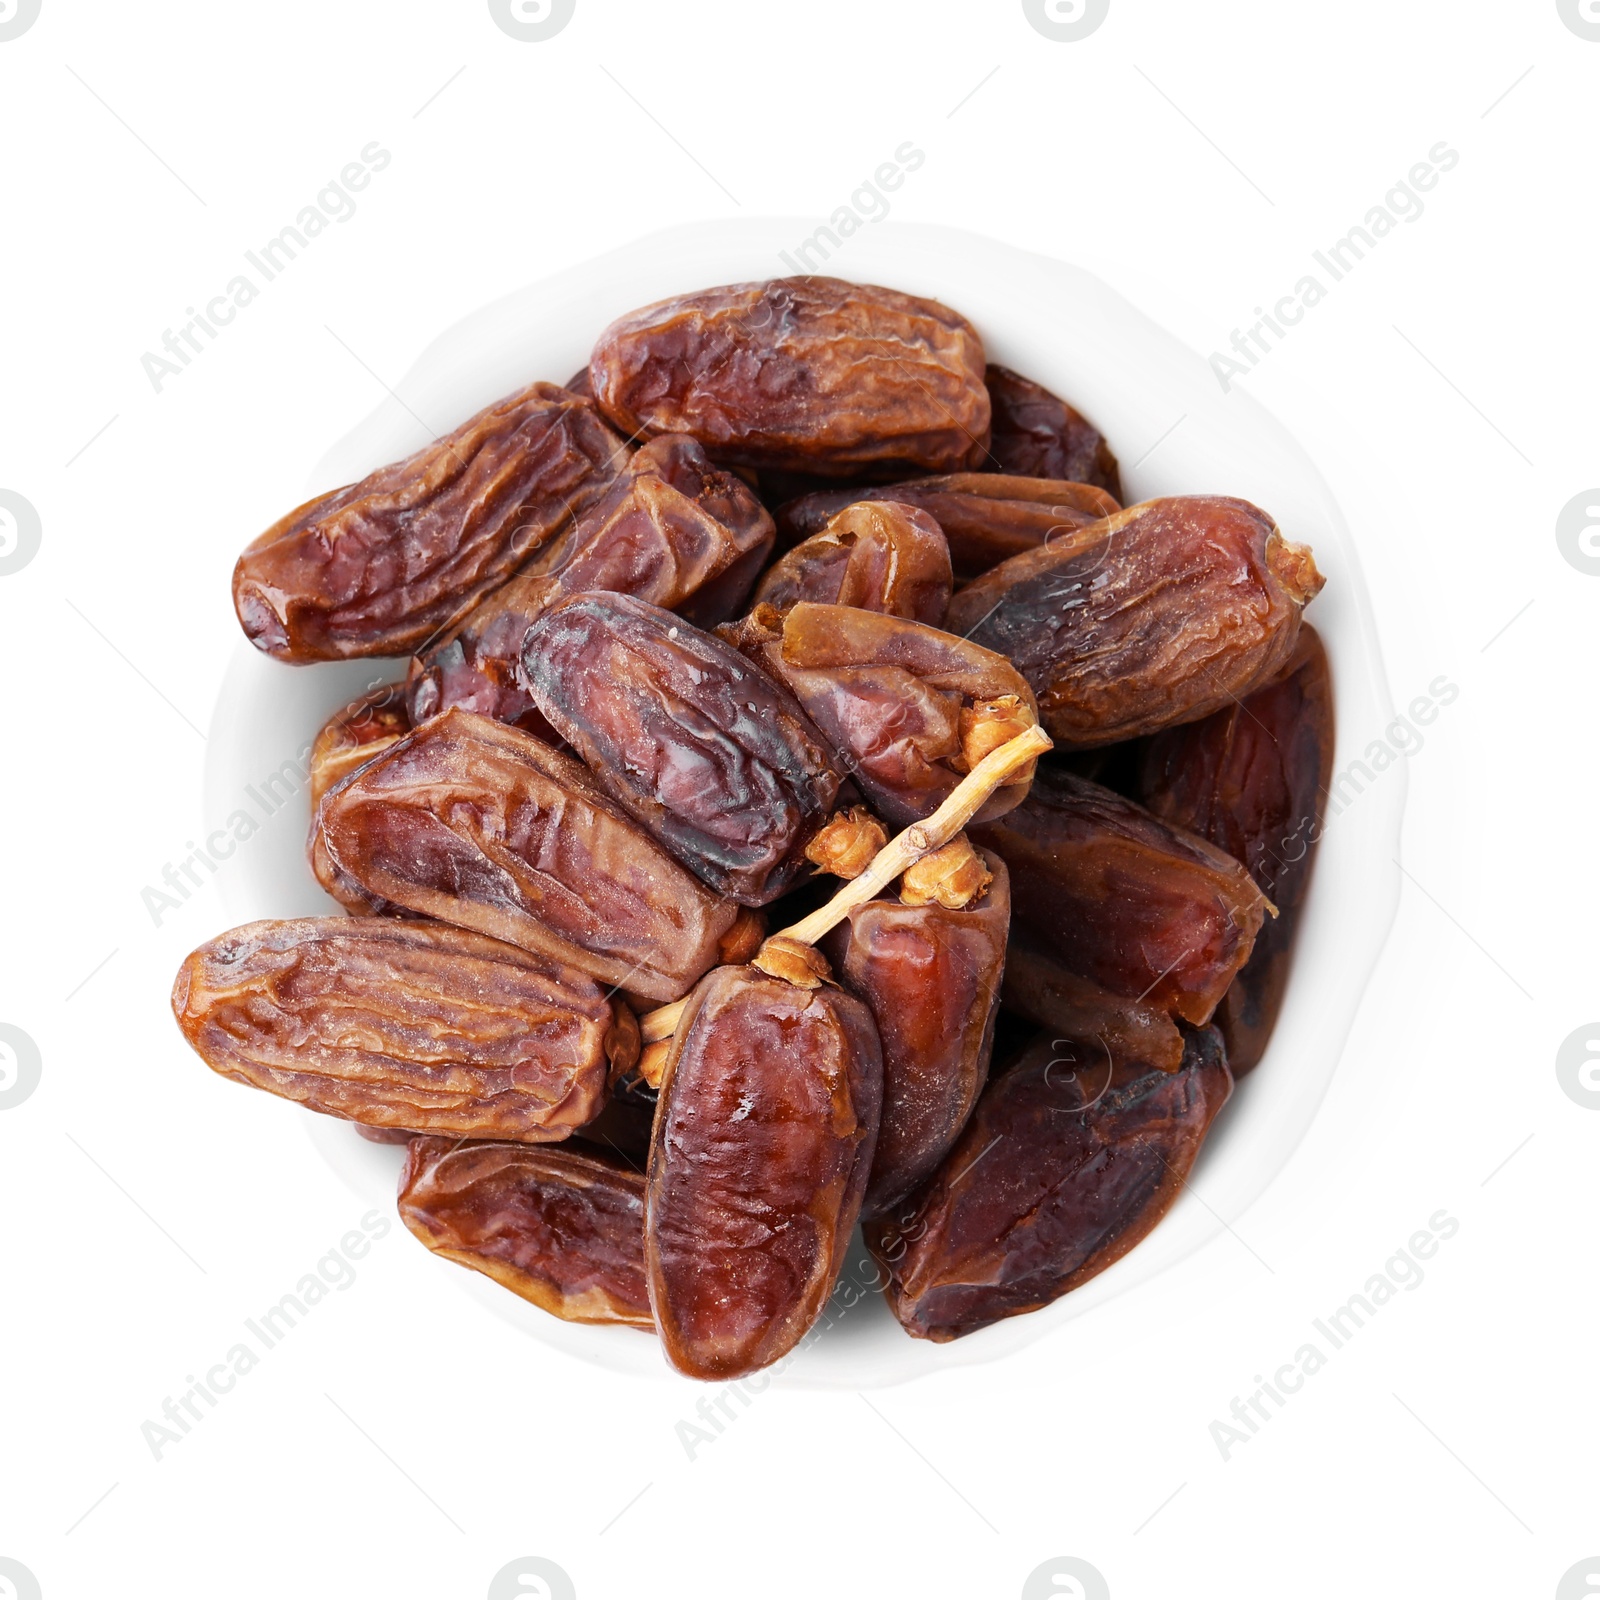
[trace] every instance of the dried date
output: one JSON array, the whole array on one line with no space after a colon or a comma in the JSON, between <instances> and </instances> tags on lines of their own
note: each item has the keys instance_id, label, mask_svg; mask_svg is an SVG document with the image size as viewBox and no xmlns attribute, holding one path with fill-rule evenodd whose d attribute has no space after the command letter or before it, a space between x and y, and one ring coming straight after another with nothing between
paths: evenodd
<instances>
[{"instance_id":1,"label":"dried date","mask_svg":"<svg viewBox=\"0 0 1600 1600\"><path fill-rule=\"evenodd\" d=\"M1164 823L1133 802L1058 769L1041 767L1025 802L997 821L974 829L974 840L1002 857L1010 870L1014 918L1031 931L1062 966L1113 994L1158 1006L1193 1025L1205 1024L1250 952L1268 908L1259 888L1236 860L1202 839Z\"/></svg>"},{"instance_id":2,"label":"dried date","mask_svg":"<svg viewBox=\"0 0 1600 1600\"><path fill-rule=\"evenodd\" d=\"M398 1209L405 1226L430 1250L488 1276L522 1298L566 1321L653 1328L644 1273L644 1176L593 1151L506 1142L468 1142L426 1136L412 1141L399 1186Z\"/></svg>"},{"instance_id":3,"label":"dried date","mask_svg":"<svg viewBox=\"0 0 1600 1600\"><path fill-rule=\"evenodd\" d=\"M636 1060L640 1040L634 1016L585 975L476 933L436 924L336 917L250 923L203 945L186 959L172 991L173 1012L190 1045L218 1074L333 1115L381 1127L530 1142L558 1141L594 1117L611 1074Z\"/></svg>"},{"instance_id":4,"label":"dried date","mask_svg":"<svg viewBox=\"0 0 1600 1600\"><path fill-rule=\"evenodd\" d=\"M851 606L940 626L951 595L953 579L949 546L937 522L926 512L890 501L862 501L848 506L830 520L823 530L791 549L763 576L754 601L784 611L800 601Z\"/></svg>"},{"instance_id":5,"label":"dried date","mask_svg":"<svg viewBox=\"0 0 1600 1600\"><path fill-rule=\"evenodd\" d=\"M1181 1069L1169 1073L1132 1058L1091 1060L1045 1036L989 1084L968 1125L940 1168L893 1216L867 1225L867 1242L887 1279L888 1304L908 1334L943 1343L1010 1317L1039 1309L1095 1277L1141 1241L1177 1199L1213 1119L1231 1093L1232 1083L1220 1035L1210 1028L1189 1035Z\"/></svg>"},{"instance_id":6,"label":"dried date","mask_svg":"<svg viewBox=\"0 0 1600 1600\"><path fill-rule=\"evenodd\" d=\"M1288 542L1266 514L1243 500L1199 495L1147 502L1038 549L1010 559L956 593L945 625L1012 660L1034 688L1045 728L1064 748L1084 748L1126 740L1209 715L1275 675L1293 652L1302 610L1323 584L1308 549Z\"/></svg>"},{"instance_id":7,"label":"dried date","mask_svg":"<svg viewBox=\"0 0 1600 1600\"><path fill-rule=\"evenodd\" d=\"M665 1352L675 1368L693 1377L727 1379L764 1367L790 1351L817 1319L837 1277L865 1192L879 1120L883 1069L876 1030L863 1002L833 987L800 988L750 967L723 967L705 978L689 998L664 1068L647 1181L646 1260L652 1305Z\"/></svg>"},{"instance_id":8,"label":"dried date","mask_svg":"<svg viewBox=\"0 0 1600 1600\"><path fill-rule=\"evenodd\" d=\"M410 728L403 685L391 684L371 691L334 714L319 732L313 744L309 762L309 789L313 814L324 795L342 779L403 737Z\"/></svg>"},{"instance_id":9,"label":"dried date","mask_svg":"<svg viewBox=\"0 0 1600 1600\"><path fill-rule=\"evenodd\" d=\"M1146 805L1161 819L1200 835L1243 863L1280 913L1260 933L1250 957L1223 998L1215 1018L1224 1035L1235 1077L1260 1063L1286 990L1293 939L1309 882L1332 770L1335 732L1332 686L1325 649L1312 627L1303 624L1294 654L1277 679L1209 718L1155 736L1145 748L1141 789Z\"/></svg>"},{"instance_id":10,"label":"dried date","mask_svg":"<svg viewBox=\"0 0 1600 1600\"><path fill-rule=\"evenodd\" d=\"M988 443L990 412L981 339L970 322L938 303L882 288L808 276L726 286L667 299L622 317L603 332L591 356L590 371L597 403L606 417L627 434L686 433L700 440L717 459L759 468L781 468L844 477L868 467L898 465L935 471L980 465Z\"/></svg>"},{"instance_id":11,"label":"dried date","mask_svg":"<svg viewBox=\"0 0 1600 1600\"><path fill-rule=\"evenodd\" d=\"M856 908L824 944L843 985L867 1004L876 1022L882 1046L884 1082L881 1120L863 1213L870 1217L896 1204L938 1165L964 1126L987 1078L1010 923L1009 883L1004 862L990 853L981 858L991 877L987 890L960 908L881 897Z\"/></svg>"},{"instance_id":12,"label":"dried date","mask_svg":"<svg viewBox=\"0 0 1600 1600\"><path fill-rule=\"evenodd\" d=\"M1103 489L1080 483L973 472L915 479L879 488L853 488L810 493L781 506L776 514L780 545L788 546L822 531L833 517L854 502L890 500L930 514L945 534L957 582L967 582L1010 558L1062 538L1119 511L1118 502Z\"/></svg>"},{"instance_id":13,"label":"dried date","mask_svg":"<svg viewBox=\"0 0 1600 1600\"><path fill-rule=\"evenodd\" d=\"M465 616L484 596L504 582L543 544L558 535L624 468L629 448L600 418L591 403L550 384L540 383L502 400L411 456L298 507L247 547L234 570L234 608L248 638L264 652L291 663L409 653Z\"/></svg>"},{"instance_id":14,"label":"dried date","mask_svg":"<svg viewBox=\"0 0 1600 1600\"><path fill-rule=\"evenodd\" d=\"M718 960L740 910L705 887L596 785L582 764L518 729L455 709L425 723L331 793L318 811L316 851L329 863L341 901L395 909L474 929L655 1000L678 999Z\"/></svg>"},{"instance_id":15,"label":"dried date","mask_svg":"<svg viewBox=\"0 0 1600 1600\"><path fill-rule=\"evenodd\" d=\"M524 648L524 676L538 709L586 762L600 784L678 859L712 887L748 905L761 906L780 896L807 871L805 848L831 812L841 779L822 739L791 695L724 642L655 607L619 594L577 595L548 613L530 629Z\"/></svg>"},{"instance_id":16,"label":"dried date","mask_svg":"<svg viewBox=\"0 0 1600 1600\"><path fill-rule=\"evenodd\" d=\"M907 619L849 607L800 601L781 617L767 606L722 631L767 672L784 683L827 739L874 809L889 822L903 827L930 815L983 755L1037 723L1031 689L1006 659L946 632ZM1033 774L1029 766L993 792L977 815L981 819L996 818L1023 799Z\"/></svg>"},{"instance_id":17,"label":"dried date","mask_svg":"<svg viewBox=\"0 0 1600 1600\"><path fill-rule=\"evenodd\" d=\"M1071 480L1100 487L1120 502L1123 496L1118 464L1103 435L1081 413L1047 389L1005 367L990 364L986 377L993 415L990 462L1001 473L1029 477Z\"/></svg>"}]
</instances>

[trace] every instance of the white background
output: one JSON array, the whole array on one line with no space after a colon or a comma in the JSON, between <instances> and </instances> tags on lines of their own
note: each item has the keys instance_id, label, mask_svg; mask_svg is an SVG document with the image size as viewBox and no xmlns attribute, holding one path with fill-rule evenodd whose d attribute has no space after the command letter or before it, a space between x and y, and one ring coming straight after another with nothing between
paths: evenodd
<instances>
[{"instance_id":1,"label":"white background","mask_svg":"<svg viewBox=\"0 0 1600 1600\"><path fill-rule=\"evenodd\" d=\"M0 1553L32 1571L44 1596L472 1596L519 1555L558 1562L581 1596L1015 1595L1050 1557L1090 1561L1116 1596L1552 1595L1572 1564L1600 1553L1594 1472L1595 1113L1561 1092L1558 1046L1594 1017L1592 655L1599 580L1561 559L1553 530L1562 506L1599 480L1593 118L1600 57L1545 1L1284 6L1281 0L1119 0L1089 40L1052 43L1013 4L583 0L558 38L517 43L476 3L119 6L46 0L36 25L0 47L0 145L4 151L0 483L38 508L41 552L0 584L5 902L0 1017L39 1045L41 1086L0 1120L5 1285L0 1306ZM173 1029L165 995L181 956L224 924L214 886L154 925L139 896L197 833L210 709L236 638L227 581L239 545L301 498L307 472L441 328L497 295L665 225L729 215L827 216L908 138L928 159L893 197L893 216L960 225L1094 269L1205 354L1284 292L1442 139L1462 161L1244 384L1294 428L1299 405L1337 408L1374 487L1404 508L1392 547L1362 549L1397 705L1445 673L1462 689L1410 761L1401 913L1319 1121L1269 1193L1197 1257L1015 1357L870 1395L768 1391L690 1461L675 1431L702 1392L677 1379L620 1380L533 1343L458 1293L401 1230L158 1462L139 1429L326 1253L363 1210L303 1136L300 1113L206 1074ZM335 224L159 394L139 363L373 139L394 158ZM1226 1462L1208 1430L1442 1207L1461 1227L1405 1291Z\"/></svg>"}]
</instances>

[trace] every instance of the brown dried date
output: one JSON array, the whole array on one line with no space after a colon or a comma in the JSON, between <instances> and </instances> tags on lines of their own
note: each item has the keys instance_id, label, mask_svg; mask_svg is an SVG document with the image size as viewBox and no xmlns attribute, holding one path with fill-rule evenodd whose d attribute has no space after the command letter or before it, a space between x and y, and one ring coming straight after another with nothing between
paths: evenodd
<instances>
[{"instance_id":1,"label":"brown dried date","mask_svg":"<svg viewBox=\"0 0 1600 1600\"><path fill-rule=\"evenodd\" d=\"M427 722L328 795L319 810L317 850L329 864L344 903L361 900L467 927L658 1001L676 999L722 957L722 943L739 919L739 907L713 894L600 789L580 763L521 730L454 709Z\"/></svg>"},{"instance_id":2,"label":"brown dried date","mask_svg":"<svg viewBox=\"0 0 1600 1600\"><path fill-rule=\"evenodd\" d=\"M549 731L520 678L520 653L528 627L551 606L576 593L604 590L631 594L709 628L740 609L776 537L771 517L742 479L712 466L695 440L667 434L636 451L625 471L567 531L544 548L521 574L489 596L453 632L412 663L407 685L411 718L415 723L452 707L478 712L544 735Z\"/></svg>"},{"instance_id":3,"label":"brown dried date","mask_svg":"<svg viewBox=\"0 0 1600 1600\"><path fill-rule=\"evenodd\" d=\"M599 783L679 860L709 885L746 905L761 906L780 896L808 869L805 848L831 812L841 780L820 735L790 694L725 643L661 609L620 594L587 594L565 601L530 628L524 647L524 676L539 711L588 764Z\"/></svg>"},{"instance_id":4,"label":"brown dried date","mask_svg":"<svg viewBox=\"0 0 1600 1600\"><path fill-rule=\"evenodd\" d=\"M1332 770L1335 728L1331 680L1325 648L1310 625L1302 625L1294 656L1276 679L1211 717L1155 736L1146 745L1141 786L1145 802L1158 817L1207 839L1243 863L1280 914L1261 930L1251 955L1224 996L1216 1015L1236 1077L1256 1066L1263 1055L1286 990L1293 939L1309 881Z\"/></svg>"},{"instance_id":5,"label":"brown dried date","mask_svg":"<svg viewBox=\"0 0 1600 1600\"><path fill-rule=\"evenodd\" d=\"M882 1113L863 1214L871 1217L897 1203L940 1162L964 1125L987 1078L1010 923L1009 882L1003 861L988 852L981 857L992 877L986 892L961 909L881 897L856 908L824 944L843 985L868 1004L882 1044L884 1081Z\"/></svg>"},{"instance_id":6,"label":"brown dried date","mask_svg":"<svg viewBox=\"0 0 1600 1600\"><path fill-rule=\"evenodd\" d=\"M431 1251L480 1272L526 1300L566 1321L653 1328L644 1273L644 1176L592 1151L504 1142L468 1142L426 1136L412 1141L400 1181L398 1204L403 1224Z\"/></svg>"},{"instance_id":7,"label":"brown dried date","mask_svg":"<svg viewBox=\"0 0 1600 1600\"><path fill-rule=\"evenodd\" d=\"M218 1074L333 1115L376 1126L530 1142L562 1140L597 1112L610 1074L637 1059L640 1039L635 1018L584 975L479 934L438 924L335 917L251 923L204 944L185 960L172 991L173 1012L190 1045Z\"/></svg>"},{"instance_id":8,"label":"brown dried date","mask_svg":"<svg viewBox=\"0 0 1600 1600\"><path fill-rule=\"evenodd\" d=\"M945 1342L1051 1303L1119 1260L1146 1236L1177 1199L1213 1119L1232 1091L1232 1080L1218 1031L1210 1028L1189 1034L1181 1069L1169 1073L1134 1059L1102 1058L1100 1052L1060 1051L1059 1042L1043 1037L989 1084L964 1132L935 1175L892 1216L867 1225L867 1243L887 1277L887 1299L897 1319L912 1336Z\"/></svg>"},{"instance_id":9,"label":"brown dried date","mask_svg":"<svg viewBox=\"0 0 1600 1600\"><path fill-rule=\"evenodd\" d=\"M759 468L781 468L846 477L865 467L899 465L936 471L980 465L988 443L990 408L981 338L968 321L938 303L878 287L808 276L731 285L663 300L621 318L601 333L589 369L597 402L606 417L627 434L686 433L700 440L717 459Z\"/></svg>"},{"instance_id":10,"label":"brown dried date","mask_svg":"<svg viewBox=\"0 0 1600 1600\"><path fill-rule=\"evenodd\" d=\"M803 989L749 967L723 967L707 976L689 998L666 1061L648 1172L645 1252L651 1302L666 1354L676 1369L694 1377L726 1379L766 1366L793 1348L817 1318L832 1288L858 1215L873 1155L883 1088L878 1036L866 1005L832 986Z\"/></svg>"},{"instance_id":11,"label":"brown dried date","mask_svg":"<svg viewBox=\"0 0 1600 1600\"><path fill-rule=\"evenodd\" d=\"M1065 748L1084 748L1125 740L1209 715L1276 674L1293 651L1303 608L1324 582L1307 548L1288 542L1265 513L1244 501L1214 495L1150 501L1003 563L956 593L945 626L1009 657L1033 686L1045 729Z\"/></svg>"},{"instance_id":12,"label":"brown dried date","mask_svg":"<svg viewBox=\"0 0 1600 1600\"><path fill-rule=\"evenodd\" d=\"M1041 767L1026 800L1000 820L974 829L974 840L1002 857L1010 870L1014 918L1028 928L1063 967L1115 994L1155 1005L1192 1024L1205 1024L1252 948L1268 904L1241 864L1209 843L1164 823L1133 802L1058 769Z\"/></svg>"},{"instance_id":13,"label":"brown dried date","mask_svg":"<svg viewBox=\"0 0 1600 1600\"><path fill-rule=\"evenodd\" d=\"M988 473L971 472L915 479L879 488L855 488L813 492L781 506L776 514L779 542L786 546L821 532L832 518L853 502L890 500L931 514L945 534L957 582L967 582L1008 559L1061 538L1120 510L1117 501L1103 489L1080 483Z\"/></svg>"},{"instance_id":14,"label":"brown dried date","mask_svg":"<svg viewBox=\"0 0 1600 1600\"><path fill-rule=\"evenodd\" d=\"M765 607L722 631L767 672L784 683L835 749L873 808L894 825L905 826L929 816L984 754L1037 723L1031 689L1006 659L946 632L907 619L849 607L800 601L783 616ZM1000 816L1025 796L1032 774L1030 766L993 792L977 815L984 820Z\"/></svg>"},{"instance_id":15,"label":"brown dried date","mask_svg":"<svg viewBox=\"0 0 1600 1600\"><path fill-rule=\"evenodd\" d=\"M313 744L309 761L310 802L313 813L323 796L343 778L404 736L410 727L403 684L391 684L371 691L334 714L319 732Z\"/></svg>"},{"instance_id":16,"label":"brown dried date","mask_svg":"<svg viewBox=\"0 0 1600 1600\"><path fill-rule=\"evenodd\" d=\"M601 419L591 403L548 383L538 383L495 404L411 456L300 506L254 541L238 560L233 579L235 608L248 639L266 653L291 663L410 652L467 614L483 597L511 577L535 550L562 531L623 469L629 448Z\"/></svg>"},{"instance_id":17,"label":"brown dried date","mask_svg":"<svg viewBox=\"0 0 1600 1600\"><path fill-rule=\"evenodd\" d=\"M949 546L936 521L925 512L890 501L853 503L833 517L823 530L793 548L765 573L754 599L783 611L800 601L851 606L939 626L949 602L953 581Z\"/></svg>"},{"instance_id":18,"label":"brown dried date","mask_svg":"<svg viewBox=\"0 0 1600 1600\"><path fill-rule=\"evenodd\" d=\"M1123 497L1118 464L1103 435L1080 412L1041 385L1002 366L990 364L986 376L993 417L989 462L1001 473L1030 477L1069 480L1097 486L1120 502Z\"/></svg>"}]
</instances>

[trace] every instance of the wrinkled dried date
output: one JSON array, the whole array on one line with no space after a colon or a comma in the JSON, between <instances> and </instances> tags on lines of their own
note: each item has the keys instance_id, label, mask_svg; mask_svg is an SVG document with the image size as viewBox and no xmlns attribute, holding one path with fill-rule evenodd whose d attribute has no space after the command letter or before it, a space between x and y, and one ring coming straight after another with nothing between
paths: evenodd
<instances>
[{"instance_id":1,"label":"wrinkled dried date","mask_svg":"<svg viewBox=\"0 0 1600 1600\"><path fill-rule=\"evenodd\" d=\"M584 759L601 785L703 881L747 905L761 906L778 897L809 869L803 852L830 812L841 781L826 746L793 697L728 645L658 608L622 595L589 594L565 602L535 623L524 644L524 676L539 710Z\"/></svg>"},{"instance_id":2,"label":"wrinkled dried date","mask_svg":"<svg viewBox=\"0 0 1600 1600\"><path fill-rule=\"evenodd\" d=\"M330 794L320 809L315 831L345 903L361 899L475 929L658 1001L679 998L719 959L739 908L713 894L599 788L581 764L522 731L461 710L428 721Z\"/></svg>"},{"instance_id":3,"label":"wrinkled dried date","mask_svg":"<svg viewBox=\"0 0 1600 1600\"><path fill-rule=\"evenodd\" d=\"M1031 689L1006 659L949 633L910 620L854 608L801 601L781 617L764 607L722 633L788 688L834 748L876 812L899 827L930 816L982 755L1037 723ZM995 818L1022 800L1032 776L1027 767L993 793L978 814L981 819Z\"/></svg>"},{"instance_id":4,"label":"wrinkled dried date","mask_svg":"<svg viewBox=\"0 0 1600 1600\"><path fill-rule=\"evenodd\" d=\"M990 462L1000 473L1080 482L1102 488L1120 502L1123 497L1118 464L1103 435L1081 413L1047 389L1005 367L990 364L986 377L993 415Z\"/></svg>"},{"instance_id":5,"label":"wrinkled dried date","mask_svg":"<svg viewBox=\"0 0 1600 1600\"><path fill-rule=\"evenodd\" d=\"M766 573L754 597L755 604L768 604L782 612L800 601L852 606L937 626L942 623L953 584L949 546L936 521L925 512L889 501L861 501L838 512L821 531L793 548Z\"/></svg>"},{"instance_id":6,"label":"wrinkled dried date","mask_svg":"<svg viewBox=\"0 0 1600 1600\"><path fill-rule=\"evenodd\" d=\"M887 289L811 276L732 285L671 298L630 313L603 331L591 357L590 372L598 407L614 424L628 434L682 432L699 439L717 459L753 466L849 476L864 467L896 464L936 471L980 465L988 442L990 415L982 342L972 324L942 305Z\"/></svg>"},{"instance_id":7,"label":"wrinkled dried date","mask_svg":"<svg viewBox=\"0 0 1600 1600\"><path fill-rule=\"evenodd\" d=\"M648 1172L646 1258L651 1301L666 1355L677 1369L697 1378L732 1378L769 1364L795 1346L822 1310L842 1262L867 1183L880 1113L882 1066L877 1033L865 1004L833 987L801 989L750 967L721 967L693 991L667 1056Z\"/></svg>"},{"instance_id":8,"label":"wrinkled dried date","mask_svg":"<svg viewBox=\"0 0 1600 1600\"><path fill-rule=\"evenodd\" d=\"M433 1252L485 1274L524 1299L565 1320L583 1323L619 1323L645 1329L653 1327L644 1273L644 1180L641 1174L591 1151L503 1142L469 1142L429 1137L412 1140L400 1181L398 1205L404 1225Z\"/></svg>"},{"instance_id":9,"label":"wrinkled dried date","mask_svg":"<svg viewBox=\"0 0 1600 1600\"><path fill-rule=\"evenodd\" d=\"M1227 1041L1230 1063L1237 1077L1259 1064L1287 987L1292 942L1308 885L1332 771L1335 733L1332 688L1326 653L1313 628L1303 624L1294 656L1275 680L1210 718L1157 735L1146 745L1141 786L1146 805L1161 818L1205 838L1243 863L1280 914L1261 930L1250 957L1223 998L1215 1018Z\"/></svg>"},{"instance_id":10,"label":"wrinkled dried date","mask_svg":"<svg viewBox=\"0 0 1600 1600\"><path fill-rule=\"evenodd\" d=\"M1014 918L1029 928L1063 967L1115 994L1159 1006L1194 1025L1206 1023L1249 952L1266 914L1266 901L1241 864L1211 844L1162 822L1133 802L1055 768L1040 768L1026 801L999 820L974 829L974 840L1002 857L1010 870Z\"/></svg>"},{"instance_id":11,"label":"wrinkled dried date","mask_svg":"<svg viewBox=\"0 0 1600 1600\"><path fill-rule=\"evenodd\" d=\"M1010 922L1009 884L1004 863L994 855L983 857L993 877L986 893L963 909L880 898L855 909L824 943L842 983L869 1005L882 1045L884 1081L882 1113L863 1214L871 1216L897 1203L939 1163L963 1127L986 1080Z\"/></svg>"},{"instance_id":12,"label":"wrinkled dried date","mask_svg":"<svg viewBox=\"0 0 1600 1600\"><path fill-rule=\"evenodd\" d=\"M1120 510L1117 501L1102 489L1085 484L987 473L963 473L916 479L879 488L855 488L814 492L781 506L776 514L780 545L788 546L822 531L837 513L854 503L890 500L930 514L945 534L957 582L967 582L1008 559L1064 537Z\"/></svg>"},{"instance_id":13,"label":"wrinkled dried date","mask_svg":"<svg viewBox=\"0 0 1600 1600\"><path fill-rule=\"evenodd\" d=\"M749 488L737 476L713 467L695 440L667 434L635 452L626 470L570 529L539 552L523 573L488 597L450 635L413 661L406 690L414 723L453 707L479 712L545 736L549 731L521 680L520 655L528 627L550 607L575 593L604 590L631 594L709 628L737 612L773 546L773 520Z\"/></svg>"},{"instance_id":14,"label":"wrinkled dried date","mask_svg":"<svg viewBox=\"0 0 1600 1600\"><path fill-rule=\"evenodd\" d=\"M203 945L184 962L172 992L173 1011L192 1048L219 1074L333 1115L369 1124L476 1137L538 1142L563 1139L597 1113L611 1072L636 1060L639 1044L637 1021L586 976L479 934L438 924L333 917L247 924Z\"/></svg>"},{"instance_id":15,"label":"wrinkled dried date","mask_svg":"<svg viewBox=\"0 0 1600 1600\"><path fill-rule=\"evenodd\" d=\"M538 547L561 532L625 466L628 446L603 423L591 403L548 383L538 383L495 404L412 456L300 506L254 541L239 559L233 581L236 612L248 638L268 655L294 662L409 653L467 614L485 595L508 579Z\"/></svg>"},{"instance_id":16,"label":"wrinkled dried date","mask_svg":"<svg viewBox=\"0 0 1600 1600\"><path fill-rule=\"evenodd\" d=\"M945 626L1009 657L1033 686L1046 730L1066 748L1083 748L1125 740L1209 715L1276 674L1293 651L1302 609L1323 585L1308 549L1285 540L1269 516L1246 502L1213 495L1150 501L998 566L955 594Z\"/></svg>"},{"instance_id":17,"label":"wrinkled dried date","mask_svg":"<svg viewBox=\"0 0 1600 1600\"><path fill-rule=\"evenodd\" d=\"M1181 1069L1167 1073L1135 1059L1114 1060L1043 1037L1014 1065L991 1081L966 1128L937 1173L892 1216L867 1225L867 1242L887 1278L887 1298L896 1317L911 1335L944 1342L1047 1305L1105 1270L1145 1237L1177 1199L1208 1129L1233 1088L1219 1033L1209 1028L1189 1036Z\"/></svg>"}]
</instances>

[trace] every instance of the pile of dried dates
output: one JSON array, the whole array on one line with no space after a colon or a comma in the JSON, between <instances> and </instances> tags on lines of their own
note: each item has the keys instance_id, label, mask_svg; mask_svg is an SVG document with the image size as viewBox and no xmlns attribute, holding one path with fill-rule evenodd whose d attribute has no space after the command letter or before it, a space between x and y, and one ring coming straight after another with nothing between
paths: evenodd
<instances>
[{"instance_id":1,"label":"pile of dried dates","mask_svg":"<svg viewBox=\"0 0 1600 1600\"><path fill-rule=\"evenodd\" d=\"M977 328L942 304L882 288L800 277L687 293L621 317L568 384L532 383L411 456L298 507L244 550L234 575L234 606L251 642L288 664L410 654L409 674L335 715L313 746L312 872L348 915L252 923L206 943L183 963L172 1006L191 1046L217 1072L407 1146L399 1213L422 1242L563 1319L652 1329L679 1372L726 1380L794 1350L827 1303L859 1220L892 1313L911 1336L944 1342L1050 1303L1124 1256L1172 1205L1236 1079L1261 1061L1283 996L1332 762L1333 710L1328 658L1301 612L1323 584L1310 555L1249 502L1208 493L1123 505L1116 458L1087 417L1037 383L987 361Z\"/></svg>"}]
</instances>

